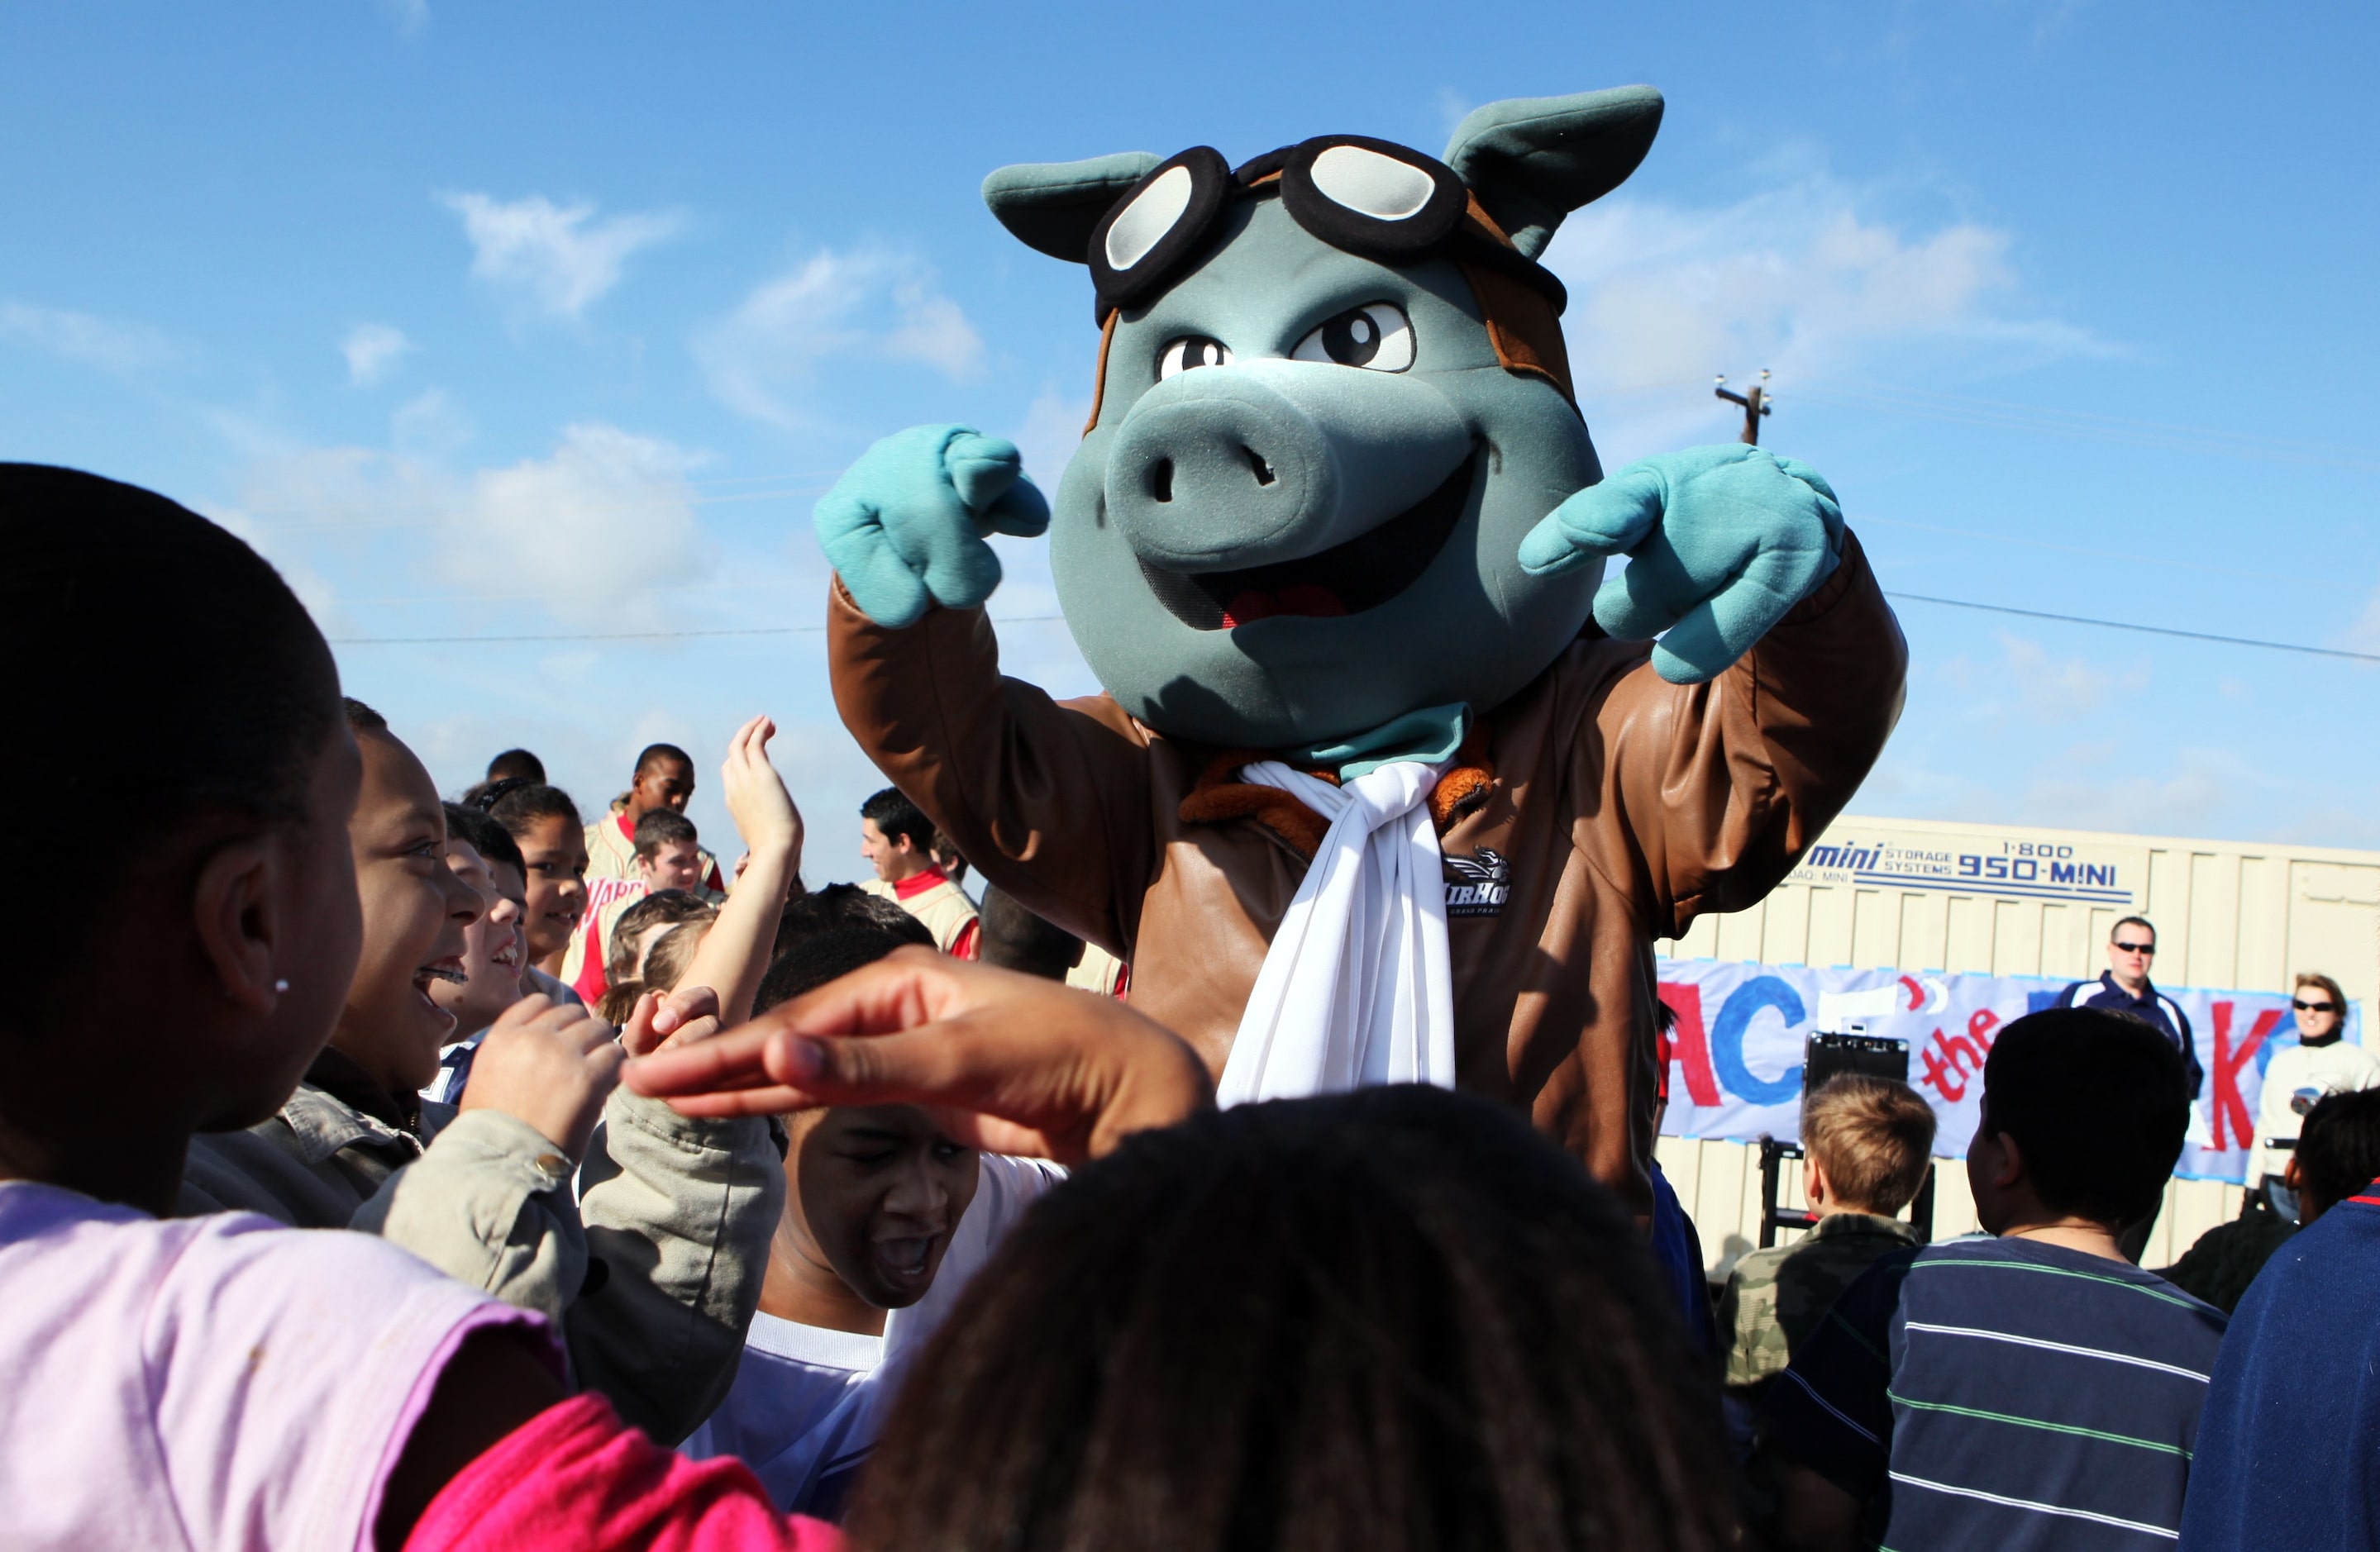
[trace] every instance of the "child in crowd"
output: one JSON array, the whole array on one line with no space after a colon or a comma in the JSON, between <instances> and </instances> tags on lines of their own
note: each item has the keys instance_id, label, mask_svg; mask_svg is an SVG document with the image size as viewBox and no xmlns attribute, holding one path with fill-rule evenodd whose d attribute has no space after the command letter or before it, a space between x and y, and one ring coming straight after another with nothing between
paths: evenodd
<instances>
[{"instance_id":1,"label":"child in crowd","mask_svg":"<svg viewBox=\"0 0 2380 1552\"><path fill-rule=\"evenodd\" d=\"M873 794L861 807L862 852L876 874L859 887L898 903L927 926L938 948L958 958L977 958L978 911L973 903L935 861L930 850L935 831L930 820L897 789L889 787Z\"/></svg>"},{"instance_id":2,"label":"child in crowd","mask_svg":"<svg viewBox=\"0 0 2380 1552\"><path fill-rule=\"evenodd\" d=\"M701 896L681 890L667 890L646 895L629 904L615 920L605 948L605 988L597 1007L609 1022L620 1023L646 987L645 973L652 949L670 929L686 922L710 921L717 916L717 907ZM620 1012L621 1019L609 1019L611 1012Z\"/></svg>"},{"instance_id":3,"label":"child in crowd","mask_svg":"<svg viewBox=\"0 0 2380 1552\"><path fill-rule=\"evenodd\" d=\"M563 790L539 782L509 788L497 795L487 811L513 838L523 856L527 874L525 925L531 964L524 976L525 988L560 1000L579 1000L557 975L586 907L588 857L576 806Z\"/></svg>"},{"instance_id":4,"label":"child in crowd","mask_svg":"<svg viewBox=\"0 0 2380 1552\"><path fill-rule=\"evenodd\" d=\"M455 1020L456 1037L441 1050L438 1076L419 1092L423 1099L452 1104L461 1096L480 1039L502 1013L521 999L527 944L524 928L526 876L519 851L506 831L480 811L450 802L443 806L447 828L446 863L451 872L480 895L483 913L465 928L461 982L440 977L429 987L432 999Z\"/></svg>"},{"instance_id":5,"label":"child in crowd","mask_svg":"<svg viewBox=\"0 0 2380 1552\"><path fill-rule=\"evenodd\" d=\"M2369 1546L2380 1540L2380 1488L2372 1465L2380 1455L2380 1399L2371 1381L2380 1370L2380 1088L2328 1094L2306 1114L2286 1173L2301 1219L2301 1230L2275 1251L2239 1303L2213 1375L2196 1446L2180 1538L2185 1552L2292 1552L2295 1548Z\"/></svg>"},{"instance_id":6,"label":"child in crowd","mask_svg":"<svg viewBox=\"0 0 2380 1552\"><path fill-rule=\"evenodd\" d=\"M1849 1073L1833 1078L1804 1100L1801 1125L1805 1197L1817 1220L1806 1236L1791 1245L1750 1252L1738 1260L1718 1303L1718 1326L1728 1342L1726 1385L1730 1400L1749 1412L1810 1338L1841 1291L1885 1255L1917 1249L1923 1243L1913 1229L1894 1217L1916 1196L1929 1166L1937 1119L1929 1104L1905 1083Z\"/></svg>"},{"instance_id":7,"label":"child in crowd","mask_svg":"<svg viewBox=\"0 0 2380 1552\"><path fill-rule=\"evenodd\" d=\"M666 927L653 936L637 985L639 995L646 993L670 993L683 985L695 985L694 967L717 917L698 916Z\"/></svg>"},{"instance_id":8,"label":"child in crowd","mask_svg":"<svg viewBox=\"0 0 2380 1552\"><path fill-rule=\"evenodd\" d=\"M874 1439L880 1408L872 1377L884 1362L893 1313L908 1310L932 1290L988 1164L995 1199L977 1217L957 1281L980 1262L1007 1220L1041 1191L1049 1167L1026 1160L990 1158L948 1138L917 1106L894 1105L805 1110L787 1118L786 1197L742 1364L725 1403L682 1447L693 1458L736 1455L751 1466L781 1510L828 1520L839 1518L846 1494ZM913 939L878 925L848 920L783 942L759 997L761 1012L881 958Z\"/></svg>"},{"instance_id":9,"label":"child in crowd","mask_svg":"<svg viewBox=\"0 0 2380 1552\"><path fill-rule=\"evenodd\" d=\"M609 947L618 933L622 915L656 891L688 893L714 904L725 896L705 889L696 825L674 809L661 808L648 812L637 824L634 842L634 877L628 880L589 879L588 911L566 955L559 976L590 1004L600 1002L611 983Z\"/></svg>"},{"instance_id":10,"label":"child in crowd","mask_svg":"<svg viewBox=\"0 0 2380 1552\"><path fill-rule=\"evenodd\" d=\"M364 909L363 955L330 1043L279 1115L242 1131L202 1136L193 1144L177 1212L186 1215L244 1207L297 1228L358 1228L382 1234L465 1282L558 1321L578 1373L655 1434L677 1437L698 1422L730 1376L744 1318L758 1296L762 1245L777 1207L764 1127L691 1126L663 1108L613 1090L622 1055L610 1029L579 1008L527 997L502 1012L480 1046L455 1108L421 1101L457 1023L428 995L429 983L462 976L465 931L482 913L481 899L447 868L444 816L426 770L370 708L347 702L349 728L363 753L363 785L349 826ZM602 1155L574 1201L572 1180L608 1109Z\"/></svg>"},{"instance_id":11,"label":"child in crowd","mask_svg":"<svg viewBox=\"0 0 2380 1552\"><path fill-rule=\"evenodd\" d=\"M681 813L662 808L648 814L638 822L633 840L635 877L649 891L668 889L707 892L704 883L705 871L697 827Z\"/></svg>"},{"instance_id":12,"label":"child in crowd","mask_svg":"<svg viewBox=\"0 0 2380 1552\"><path fill-rule=\"evenodd\" d=\"M2179 1526L2206 1382L2224 1332L2223 1316L2126 1260L2118 1235L2157 1202L2189 1126L2188 1068L2163 1032L2128 1015L2076 1007L2039 1012L2006 1025L1985 1059L1980 1121L1968 1154L1968 1178L1987 1240L1955 1241L1883 1257L1845 1292L1764 1400L1763 1446L1782 1455L1782 1516L1789 1546L1823 1549L1877 1544L1904 1548L2094 1548L2168 1544Z\"/></svg>"}]
</instances>

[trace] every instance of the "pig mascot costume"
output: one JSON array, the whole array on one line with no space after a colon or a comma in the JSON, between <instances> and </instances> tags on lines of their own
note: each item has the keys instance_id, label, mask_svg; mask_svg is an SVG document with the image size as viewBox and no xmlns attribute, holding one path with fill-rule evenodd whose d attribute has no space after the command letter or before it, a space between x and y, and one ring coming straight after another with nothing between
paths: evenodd
<instances>
[{"instance_id":1,"label":"pig mascot costume","mask_svg":"<svg viewBox=\"0 0 2380 1552\"><path fill-rule=\"evenodd\" d=\"M829 608L833 693L852 735L986 876L1035 912L1130 961L1133 1003L1206 1055L1225 1103L1406 1080L1456 1085L1512 1103L1641 1211L1649 1209L1658 1069L1654 940L1763 898L1847 802L1884 746L1903 693L1905 644L1828 483L1805 467L1742 444L1665 454L1604 477L1573 395L1559 281L1536 261L1565 215L1616 188L1647 153L1663 109L1658 92L1639 88L1489 104L1462 122L1442 159L1360 135L1323 136L1232 167L1212 148L999 169L983 186L991 212L1024 244L1089 269L1101 339L1092 420L1050 504L1023 476L1014 446L958 426L916 427L872 446L815 510L835 579ZM985 535L1047 532L1064 617L1106 694L1063 703L1002 673L983 604L1001 575Z\"/></svg>"}]
</instances>

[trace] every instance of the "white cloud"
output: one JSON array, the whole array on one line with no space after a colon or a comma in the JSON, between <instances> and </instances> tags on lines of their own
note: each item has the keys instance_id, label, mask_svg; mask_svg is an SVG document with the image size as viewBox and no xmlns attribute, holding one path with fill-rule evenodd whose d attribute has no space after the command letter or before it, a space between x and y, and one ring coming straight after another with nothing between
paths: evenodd
<instances>
[{"instance_id":1,"label":"white cloud","mask_svg":"<svg viewBox=\"0 0 2380 1552\"><path fill-rule=\"evenodd\" d=\"M667 595L638 590L676 588L706 578L714 558L695 511L695 493L686 476L703 457L670 443L601 424L570 425L552 456L476 473L448 526L447 577L492 593L518 592L525 577L555 590L554 612L593 627L662 628L674 623Z\"/></svg>"},{"instance_id":2,"label":"white cloud","mask_svg":"<svg viewBox=\"0 0 2380 1552\"><path fill-rule=\"evenodd\" d=\"M480 601L464 628L487 635L538 627L545 616L588 630L673 629L694 585L715 570L714 548L696 515L697 495L686 476L705 456L665 441L600 423L570 425L551 455L503 467L458 472L442 460L468 425L443 395L432 392L399 411L398 448L254 446L236 511L216 515L286 567L333 551L371 569L379 591L407 567L384 564L390 555L408 556L438 581ZM407 412L421 445L403 444Z\"/></svg>"},{"instance_id":3,"label":"white cloud","mask_svg":"<svg viewBox=\"0 0 2380 1552\"><path fill-rule=\"evenodd\" d=\"M451 455L470 441L475 430L471 420L443 390L432 388L412 398L396 410L391 419L391 445L399 455L435 461Z\"/></svg>"},{"instance_id":4,"label":"white cloud","mask_svg":"<svg viewBox=\"0 0 2380 1552\"><path fill-rule=\"evenodd\" d=\"M389 14L400 35L409 41L419 37L427 30L431 17L428 0L382 0L382 8Z\"/></svg>"},{"instance_id":5,"label":"white cloud","mask_svg":"<svg viewBox=\"0 0 2380 1552\"><path fill-rule=\"evenodd\" d=\"M547 314L575 319L620 281L626 260L638 250L668 239L683 228L683 216L672 212L628 213L595 220L596 206L587 201L560 207L540 194L505 202L480 192L442 195L443 201L461 217L475 251L471 273L484 282L515 291Z\"/></svg>"},{"instance_id":6,"label":"white cloud","mask_svg":"<svg viewBox=\"0 0 2380 1552\"><path fill-rule=\"evenodd\" d=\"M940 292L932 270L915 257L880 249L840 252L823 249L801 264L755 289L734 313L701 335L694 344L716 395L738 412L778 425L797 426L808 422L786 391L807 386L821 361L839 357L922 364L955 380L973 378L983 369L984 343L957 304Z\"/></svg>"},{"instance_id":7,"label":"white cloud","mask_svg":"<svg viewBox=\"0 0 2380 1552\"><path fill-rule=\"evenodd\" d=\"M1977 697L1961 710L1962 721L2020 721L2026 730L2091 717L2145 690L2152 675L2146 660L2135 659L2118 663L2103 657L2053 656L2038 641L1999 631L2000 661L1978 665L1961 654L1940 665L1939 675L1954 690Z\"/></svg>"},{"instance_id":8,"label":"white cloud","mask_svg":"<svg viewBox=\"0 0 2380 1552\"><path fill-rule=\"evenodd\" d=\"M347 365L352 386L368 386L380 382L404 355L417 348L400 330L389 325L367 322L352 328L339 346Z\"/></svg>"},{"instance_id":9,"label":"white cloud","mask_svg":"<svg viewBox=\"0 0 2380 1552\"><path fill-rule=\"evenodd\" d=\"M1879 357L1922 341L2056 357L2117 353L2087 330L2023 309L2009 232L1967 220L1923 232L1866 213L1863 193L1821 173L1802 172L1730 205L1697 207L1621 195L1597 202L1565 222L1545 257L1571 291L1563 327L1582 395L1649 387L1690 388L1718 372L1742 375L1773 367L1786 394L1795 379L1853 371ZM1628 426L1653 447L1705 426L1721 408L1696 397L1673 414Z\"/></svg>"},{"instance_id":10,"label":"white cloud","mask_svg":"<svg viewBox=\"0 0 2380 1552\"><path fill-rule=\"evenodd\" d=\"M0 301L0 339L40 349L70 360L113 371L133 371L161 364L175 354L164 334L148 325L68 310Z\"/></svg>"}]
</instances>

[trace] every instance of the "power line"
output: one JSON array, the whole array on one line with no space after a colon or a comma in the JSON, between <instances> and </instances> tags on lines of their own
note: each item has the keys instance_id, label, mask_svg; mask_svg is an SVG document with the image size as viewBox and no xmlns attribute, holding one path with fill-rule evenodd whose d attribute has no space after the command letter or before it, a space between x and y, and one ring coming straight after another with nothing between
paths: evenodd
<instances>
[{"instance_id":1,"label":"power line","mask_svg":"<svg viewBox=\"0 0 2380 1552\"><path fill-rule=\"evenodd\" d=\"M2380 450L2309 442L2037 406L1883 385L1859 385L1815 379L1795 390L1815 398L1865 409L1983 428L2101 441L2133 446L2289 464L2362 469L2380 468Z\"/></svg>"},{"instance_id":2,"label":"power line","mask_svg":"<svg viewBox=\"0 0 2380 1552\"><path fill-rule=\"evenodd\" d=\"M1966 610L2150 635L2370 662L2380 662L2380 654L2180 629L1887 590L1886 597L1900 601L1912 601Z\"/></svg>"},{"instance_id":3,"label":"power line","mask_svg":"<svg viewBox=\"0 0 2380 1552\"><path fill-rule=\"evenodd\" d=\"M2151 564L2227 577L2302 584L2303 574L2284 574L2196 563L2152 553L2144 550L2123 551L2100 549L2011 535L1918 522L1860 511L1853 526L1882 525L1925 532L2117 561L2128 564Z\"/></svg>"}]
</instances>

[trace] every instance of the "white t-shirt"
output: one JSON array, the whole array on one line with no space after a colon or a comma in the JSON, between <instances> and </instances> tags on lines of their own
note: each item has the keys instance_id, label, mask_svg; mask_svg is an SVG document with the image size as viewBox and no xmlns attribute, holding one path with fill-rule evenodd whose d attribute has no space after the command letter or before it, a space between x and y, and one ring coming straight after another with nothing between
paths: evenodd
<instances>
[{"instance_id":1,"label":"white t-shirt","mask_svg":"<svg viewBox=\"0 0 2380 1552\"><path fill-rule=\"evenodd\" d=\"M735 1455L751 1467L781 1510L816 1514L821 1507L818 1490L822 1475L842 1475L849 1450L844 1447L866 1404L868 1380L881 1361L885 1339L789 1321L756 1312L732 1388L722 1403L679 1448L692 1459Z\"/></svg>"},{"instance_id":2,"label":"white t-shirt","mask_svg":"<svg viewBox=\"0 0 2380 1552\"><path fill-rule=\"evenodd\" d=\"M2302 1098L2311 1104L2332 1093L2359 1091L2380 1085L2380 1058L2343 1038L2322 1047L2289 1046L2276 1052L2265 1073L2260 1096L2255 1148L2246 1178L2252 1187L2266 1174L2278 1175L2285 1173L2290 1152L2266 1147L2267 1139L2297 1139L2305 1118L2292 1108L2293 1099Z\"/></svg>"},{"instance_id":3,"label":"white t-shirt","mask_svg":"<svg viewBox=\"0 0 2380 1552\"><path fill-rule=\"evenodd\" d=\"M0 1545L17 1552L39 1549L236 1552L246 1548L369 1549L384 1482L447 1361L470 1331L497 1324L542 1325L536 1316L489 1299L382 1239L355 1232L289 1230L246 1212L166 1221L47 1184L0 1181Z\"/></svg>"},{"instance_id":4,"label":"white t-shirt","mask_svg":"<svg viewBox=\"0 0 2380 1552\"><path fill-rule=\"evenodd\" d=\"M986 1154L981 1158L977 1192L948 1245L932 1286L915 1306L888 1312L883 1337L859 1336L756 1314L734 1385L721 1407L679 1448L691 1458L735 1454L750 1465L782 1510L837 1520L851 1481L872 1450L901 1376L1014 1223L1066 1171L1050 1162Z\"/></svg>"}]
</instances>

